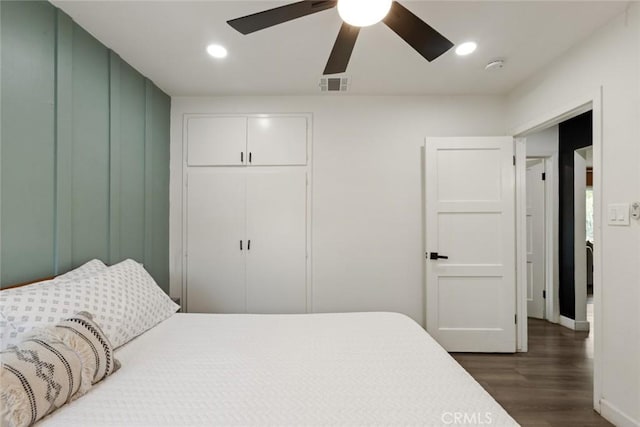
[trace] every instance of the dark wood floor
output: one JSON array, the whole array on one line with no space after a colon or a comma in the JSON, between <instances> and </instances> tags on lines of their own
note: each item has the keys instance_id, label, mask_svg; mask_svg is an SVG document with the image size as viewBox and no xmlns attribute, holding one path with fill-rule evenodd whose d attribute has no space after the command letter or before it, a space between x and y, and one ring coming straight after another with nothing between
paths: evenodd
<instances>
[{"instance_id":1,"label":"dark wood floor","mask_svg":"<svg viewBox=\"0 0 640 427\"><path fill-rule=\"evenodd\" d=\"M529 351L525 353L509 354L480 354L458 353L452 355L507 411L517 422L524 426L612 426L608 422L598 415L592 408L593 385L592 381L593 363L593 341L588 332L578 332L541 320L529 319Z\"/></svg>"}]
</instances>

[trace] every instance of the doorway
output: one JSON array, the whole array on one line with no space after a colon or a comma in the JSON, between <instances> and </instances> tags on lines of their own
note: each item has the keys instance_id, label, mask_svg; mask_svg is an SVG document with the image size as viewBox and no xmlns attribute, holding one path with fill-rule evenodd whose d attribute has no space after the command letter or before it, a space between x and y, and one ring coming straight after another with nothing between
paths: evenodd
<instances>
[{"instance_id":1,"label":"doorway","mask_svg":"<svg viewBox=\"0 0 640 427\"><path fill-rule=\"evenodd\" d=\"M518 234L518 310L519 316L527 314L527 244L525 228L526 220L526 179L527 157L543 157L552 166L551 170L546 169L547 196L556 192L559 196L561 175L570 172L560 165L560 145L557 151L544 146L542 152L533 154L529 152L530 141L538 134L544 132L553 132L554 126L558 134L560 124L584 114L591 127L592 139L581 147L576 147L571 150L571 162L573 163L576 148L592 145L592 154L586 154L592 158L591 184L588 197L586 191L584 198L590 197L593 202L593 255L592 259L593 275L584 274L593 288L593 323L591 327L593 334L593 406L596 411L600 412L601 384L600 342L601 319L598 315L600 309L601 291L601 275L598 261L601 256L597 243L601 234L602 211L601 206L601 172L599 168L602 162L602 121L601 110L602 96L600 90L562 108L551 112L537 120L515 129L516 142L517 210ZM575 230L573 230L570 247L566 246L561 250L559 234L562 227L559 216L561 197L555 198L557 209L549 216L550 206L545 207L547 213L545 235L552 236L557 233L557 247L547 244L554 239L548 239L544 249L548 250L545 267L547 273L545 311L544 315L547 320L559 324L563 315L572 319L575 327L575 304L572 308L573 312L571 318L560 312L560 261L565 262L567 257L562 258L570 248L571 258L575 257ZM527 322L519 322L518 327L518 347L520 351L527 351ZM583 239L578 257L587 264L586 240ZM585 300L588 291L585 282ZM576 215L572 208L570 217ZM566 289L563 289L563 297L567 295ZM574 172L571 168L572 184ZM571 199L575 199L572 188ZM586 221L581 224L584 230ZM586 214L587 206L583 205ZM570 332L577 334L586 332Z\"/></svg>"},{"instance_id":2,"label":"doorway","mask_svg":"<svg viewBox=\"0 0 640 427\"><path fill-rule=\"evenodd\" d=\"M590 331L589 322L587 318L587 300L592 303L593 283L594 250L592 112L588 111L584 113L541 131L527 135L526 142L525 184L526 190L526 286L527 314L529 318L545 319L577 331ZM592 308L589 316L594 317Z\"/></svg>"}]
</instances>

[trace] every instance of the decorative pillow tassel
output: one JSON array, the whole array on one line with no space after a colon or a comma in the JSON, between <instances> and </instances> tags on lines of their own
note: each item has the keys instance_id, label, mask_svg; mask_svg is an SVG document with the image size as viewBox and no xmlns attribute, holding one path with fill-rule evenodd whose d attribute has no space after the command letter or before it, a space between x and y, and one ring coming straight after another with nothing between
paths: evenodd
<instances>
[{"instance_id":1,"label":"decorative pillow tassel","mask_svg":"<svg viewBox=\"0 0 640 427\"><path fill-rule=\"evenodd\" d=\"M8 375L3 368L0 372L0 384L2 384L0 391L0 417L2 426L13 427L27 427L31 422L31 406L27 396L21 387L15 384L10 384L8 380L5 376Z\"/></svg>"}]
</instances>

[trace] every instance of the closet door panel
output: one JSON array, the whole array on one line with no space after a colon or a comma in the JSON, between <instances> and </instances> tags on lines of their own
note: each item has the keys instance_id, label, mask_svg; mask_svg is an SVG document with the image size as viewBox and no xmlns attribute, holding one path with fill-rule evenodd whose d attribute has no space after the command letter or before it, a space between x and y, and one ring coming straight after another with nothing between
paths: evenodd
<instances>
[{"instance_id":1,"label":"closet door panel","mask_svg":"<svg viewBox=\"0 0 640 427\"><path fill-rule=\"evenodd\" d=\"M187 123L187 139L188 143L187 162L189 166L217 166L240 165L246 164L247 119L243 117L190 117Z\"/></svg>"},{"instance_id":2,"label":"closet door panel","mask_svg":"<svg viewBox=\"0 0 640 427\"><path fill-rule=\"evenodd\" d=\"M250 155L249 164L257 166L262 165L305 165L307 161L307 117L254 117L248 119L248 141L247 150Z\"/></svg>"},{"instance_id":3,"label":"closet door panel","mask_svg":"<svg viewBox=\"0 0 640 427\"><path fill-rule=\"evenodd\" d=\"M247 176L247 238L250 242L250 249L246 252L247 268L247 311L251 313L306 313L306 173L303 169L291 171L269 171L259 172L251 171Z\"/></svg>"},{"instance_id":4,"label":"closet door panel","mask_svg":"<svg viewBox=\"0 0 640 427\"><path fill-rule=\"evenodd\" d=\"M246 311L245 298L245 198L246 176L240 171L221 168L195 168L189 170L187 196L187 311L192 312L241 313ZM243 246L241 251L240 244L243 239Z\"/></svg>"}]
</instances>

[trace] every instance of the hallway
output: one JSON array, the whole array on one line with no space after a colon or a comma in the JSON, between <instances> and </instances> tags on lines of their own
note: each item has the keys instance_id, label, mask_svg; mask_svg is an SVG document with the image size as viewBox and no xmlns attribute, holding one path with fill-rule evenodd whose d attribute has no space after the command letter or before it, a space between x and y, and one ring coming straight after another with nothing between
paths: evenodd
<instances>
[{"instance_id":1,"label":"hallway","mask_svg":"<svg viewBox=\"0 0 640 427\"><path fill-rule=\"evenodd\" d=\"M543 320L529 319L529 349L528 353L504 354L480 354L456 353L452 355L522 426L611 426L592 409L593 384L592 380L593 366L593 341L592 334L585 332L576 332L561 326Z\"/></svg>"}]
</instances>

